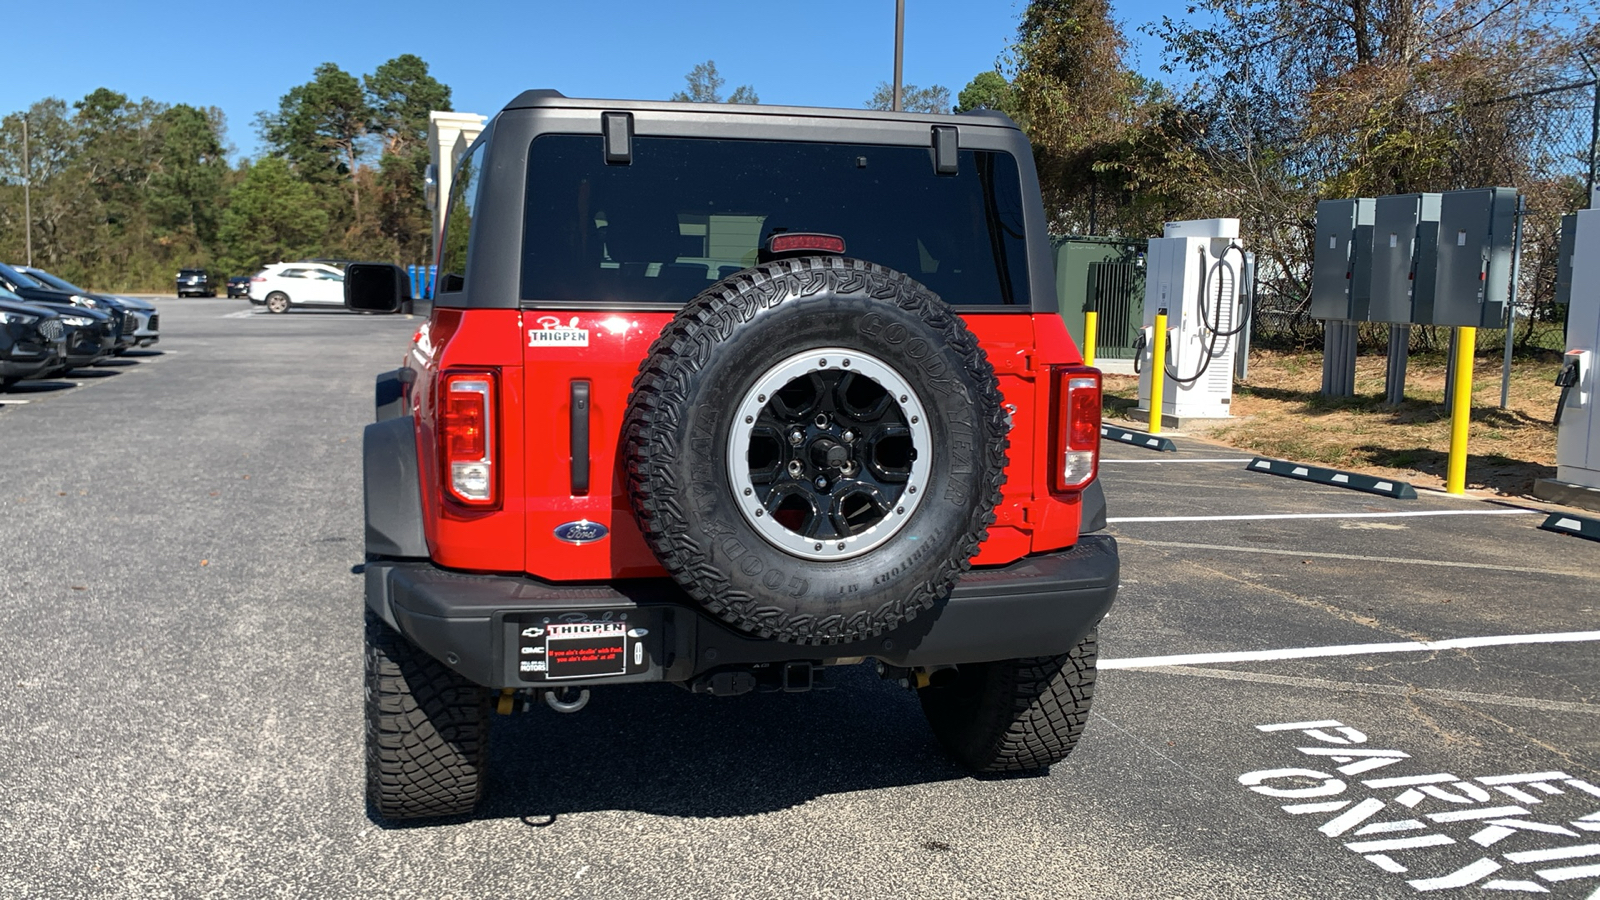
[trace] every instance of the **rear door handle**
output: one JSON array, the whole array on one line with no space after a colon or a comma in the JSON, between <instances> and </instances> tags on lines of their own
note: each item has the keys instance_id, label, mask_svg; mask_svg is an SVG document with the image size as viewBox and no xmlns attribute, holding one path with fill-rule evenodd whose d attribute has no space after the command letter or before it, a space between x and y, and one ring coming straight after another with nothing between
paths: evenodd
<instances>
[{"instance_id":1,"label":"rear door handle","mask_svg":"<svg viewBox=\"0 0 1600 900\"><path fill-rule=\"evenodd\" d=\"M576 495L585 495L589 492L590 478L590 423L591 389L589 380L575 380L571 382L570 393L571 494Z\"/></svg>"}]
</instances>

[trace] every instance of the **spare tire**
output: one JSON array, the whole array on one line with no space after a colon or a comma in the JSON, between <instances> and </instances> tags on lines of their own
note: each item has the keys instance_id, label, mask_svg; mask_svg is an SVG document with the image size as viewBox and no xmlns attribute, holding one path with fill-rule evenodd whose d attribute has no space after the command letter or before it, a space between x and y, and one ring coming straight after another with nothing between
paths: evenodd
<instances>
[{"instance_id":1,"label":"spare tire","mask_svg":"<svg viewBox=\"0 0 1600 900\"><path fill-rule=\"evenodd\" d=\"M658 560L704 609L748 633L804 645L847 643L882 635L946 601L985 536L1004 481L1008 428L993 368L960 317L927 288L904 274L871 263L838 257L806 257L765 263L718 282L685 306L654 342L635 382L623 430L631 498L638 523Z\"/></svg>"}]
</instances>

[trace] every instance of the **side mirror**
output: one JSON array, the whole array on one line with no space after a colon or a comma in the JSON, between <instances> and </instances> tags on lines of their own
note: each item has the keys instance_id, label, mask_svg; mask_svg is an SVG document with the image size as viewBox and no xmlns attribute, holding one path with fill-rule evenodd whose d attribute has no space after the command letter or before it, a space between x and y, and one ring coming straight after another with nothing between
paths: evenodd
<instances>
[{"instance_id":1,"label":"side mirror","mask_svg":"<svg viewBox=\"0 0 1600 900\"><path fill-rule=\"evenodd\" d=\"M410 279L403 267L386 263L353 263L346 266L344 281L344 305L349 310L362 312L391 313L401 312L411 301Z\"/></svg>"}]
</instances>

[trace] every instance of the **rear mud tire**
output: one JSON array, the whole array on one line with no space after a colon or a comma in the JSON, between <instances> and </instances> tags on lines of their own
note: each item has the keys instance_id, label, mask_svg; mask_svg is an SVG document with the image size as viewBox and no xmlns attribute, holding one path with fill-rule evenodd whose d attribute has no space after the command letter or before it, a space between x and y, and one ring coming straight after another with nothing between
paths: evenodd
<instances>
[{"instance_id":1,"label":"rear mud tire","mask_svg":"<svg viewBox=\"0 0 1600 900\"><path fill-rule=\"evenodd\" d=\"M465 679L410 643L367 608L365 627L365 718L367 802L377 818L397 820L459 816L472 813L482 798L491 702L490 691Z\"/></svg>"},{"instance_id":2,"label":"rear mud tire","mask_svg":"<svg viewBox=\"0 0 1600 900\"><path fill-rule=\"evenodd\" d=\"M926 717L941 745L960 764L976 773L1001 773L1039 770L1065 759L1078 743L1090 711L1096 675L1098 648L1096 631L1091 631L1071 652L1055 656L1018 659L960 666L953 679L941 685L919 688L918 695Z\"/></svg>"},{"instance_id":3,"label":"rear mud tire","mask_svg":"<svg viewBox=\"0 0 1600 900\"><path fill-rule=\"evenodd\" d=\"M987 533L1005 476L1007 427L994 370L960 316L919 282L885 267L848 258L810 257L764 263L717 283L687 304L657 338L636 379L624 426L627 474L636 518L657 559L705 610L749 634L804 645L838 644L875 638L927 613L945 602ZM820 514L785 533L761 518L763 484L803 493L806 482L830 481L805 502L846 504L851 498L845 481L885 465L875 451L853 449L844 469L793 474L809 464L793 458L766 482L751 476L755 451L734 448L771 408L750 409L750 397L766 398L767 378L792 360L820 350L830 378L840 378L849 352L882 367L886 383L905 385L904 423L933 436L928 447L914 447L903 485L884 479L876 526L892 531L890 539L874 540L875 531L844 534ZM860 422L841 398L849 392L839 380L817 394L832 423ZM820 443L822 436L796 419L785 435L803 431Z\"/></svg>"}]
</instances>

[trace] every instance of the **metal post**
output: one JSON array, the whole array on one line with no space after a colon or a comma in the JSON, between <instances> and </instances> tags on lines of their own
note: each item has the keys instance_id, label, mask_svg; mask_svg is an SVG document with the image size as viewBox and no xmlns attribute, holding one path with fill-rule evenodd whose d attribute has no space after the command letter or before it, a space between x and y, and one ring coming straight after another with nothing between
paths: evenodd
<instances>
[{"instance_id":1,"label":"metal post","mask_svg":"<svg viewBox=\"0 0 1600 900\"><path fill-rule=\"evenodd\" d=\"M1085 365L1094 366L1097 346L1098 312L1094 309L1089 309L1085 313L1084 349L1083 353Z\"/></svg>"},{"instance_id":2,"label":"metal post","mask_svg":"<svg viewBox=\"0 0 1600 900\"><path fill-rule=\"evenodd\" d=\"M1600 75L1589 61L1586 55L1580 54L1580 58L1591 75L1593 95L1591 129L1591 139L1587 185L1589 208L1596 208L1596 193L1600 186L1600 172L1597 172L1597 152L1600 152Z\"/></svg>"},{"instance_id":3,"label":"metal post","mask_svg":"<svg viewBox=\"0 0 1600 900\"><path fill-rule=\"evenodd\" d=\"M1353 397L1355 392L1355 368L1358 339L1358 326L1354 321L1325 319L1322 395L1326 397Z\"/></svg>"},{"instance_id":4,"label":"metal post","mask_svg":"<svg viewBox=\"0 0 1600 900\"><path fill-rule=\"evenodd\" d=\"M903 44L905 0L896 0L896 18L894 44L894 63L892 109L896 111L903 111Z\"/></svg>"},{"instance_id":5,"label":"metal post","mask_svg":"<svg viewBox=\"0 0 1600 900\"><path fill-rule=\"evenodd\" d=\"M1148 433L1157 434L1161 433L1164 379L1166 358L1167 326L1168 318L1166 309L1159 309L1155 317L1152 345L1151 370L1151 386Z\"/></svg>"},{"instance_id":6,"label":"metal post","mask_svg":"<svg viewBox=\"0 0 1600 900\"><path fill-rule=\"evenodd\" d=\"M1386 402L1390 405L1398 405L1404 402L1404 390L1409 349L1410 324L1391 324L1390 329L1386 378Z\"/></svg>"},{"instance_id":7,"label":"metal post","mask_svg":"<svg viewBox=\"0 0 1600 900\"><path fill-rule=\"evenodd\" d=\"M1470 422L1472 371L1476 327L1464 326L1456 330L1454 361L1455 375L1453 389L1450 399L1452 411L1451 439L1446 484L1447 493L1464 495L1466 471L1468 436L1468 427Z\"/></svg>"},{"instance_id":8,"label":"metal post","mask_svg":"<svg viewBox=\"0 0 1600 900\"><path fill-rule=\"evenodd\" d=\"M1523 226L1523 219L1525 215L1525 196L1519 194L1512 263L1509 305L1507 316L1500 401L1499 409L1508 409L1513 348L1519 292L1520 260Z\"/></svg>"},{"instance_id":9,"label":"metal post","mask_svg":"<svg viewBox=\"0 0 1600 900\"><path fill-rule=\"evenodd\" d=\"M25 236L27 265L31 267L33 264L31 234L32 219L31 214L31 160L29 146L28 120L25 113L22 118L22 138L24 167L23 171Z\"/></svg>"}]
</instances>

